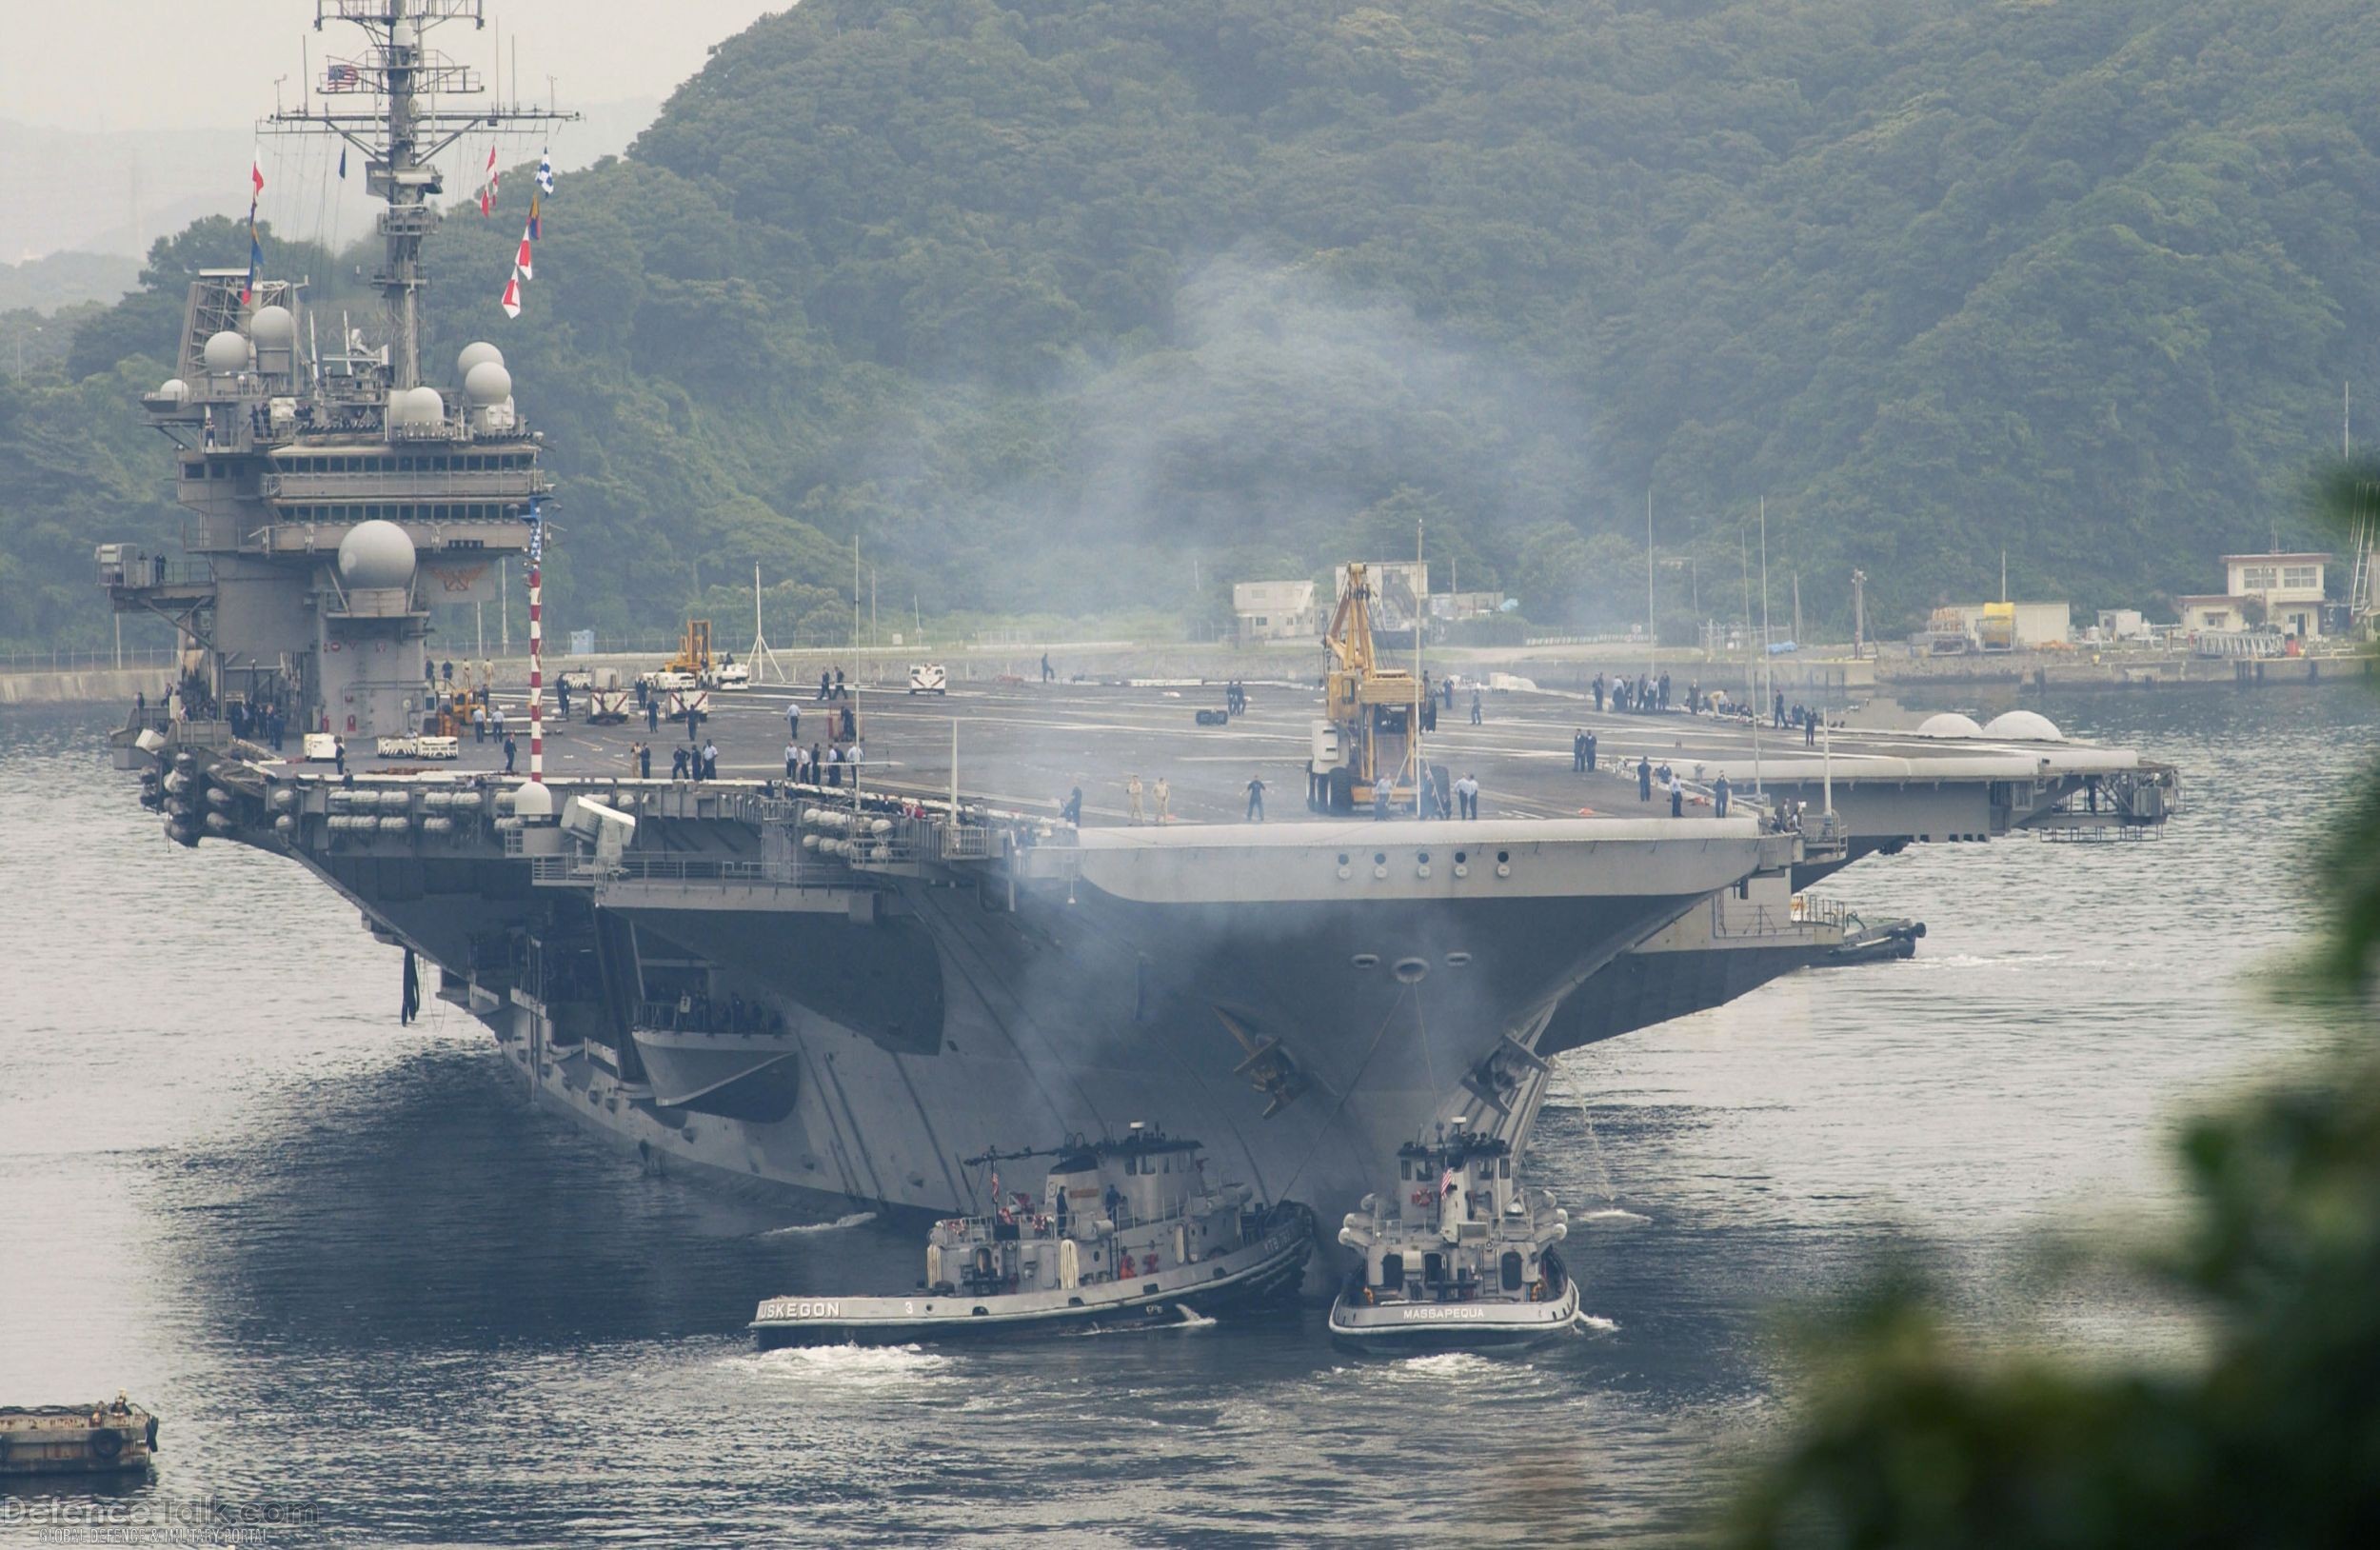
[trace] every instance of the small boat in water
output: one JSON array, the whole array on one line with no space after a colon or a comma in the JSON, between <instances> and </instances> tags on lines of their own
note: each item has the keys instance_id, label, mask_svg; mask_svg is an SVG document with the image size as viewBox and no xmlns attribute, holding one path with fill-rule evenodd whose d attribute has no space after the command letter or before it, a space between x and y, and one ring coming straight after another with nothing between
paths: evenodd
<instances>
[{"instance_id":1,"label":"small boat in water","mask_svg":"<svg viewBox=\"0 0 2380 1550\"><path fill-rule=\"evenodd\" d=\"M1575 1327L1579 1312L1579 1290L1553 1246L1566 1237L1568 1217L1544 1191L1515 1186L1511 1147L1501 1139L1472 1134L1458 1124L1452 1135L1400 1148L1396 1194L1369 1194L1342 1224L1339 1242L1363 1255L1363 1263L1350 1273L1329 1314L1334 1343L1372 1353L1530 1345Z\"/></svg>"},{"instance_id":2,"label":"small boat in water","mask_svg":"<svg viewBox=\"0 0 2380 1550\"><path fill-rule=\"evenodd\" d=\"M760 1349L798 1344L892 1343L999 1333L1070 1332L1089 1327L1160 1327L1203 1322L1202 1316L1287 1298L1298 1288L1313 1243L1314 1214L1298 1202L1261 1203L1245 1185L1208 1182L1200 1144L1136 1124L1121 1140L1070 1138L1059 1147L968 1158L969 1166L990 1166L993 1207L986 1215L942 1220L929 1234L924 1279L906 1296L783 1296L763 1301L750 1326ZM1038 1205L1026 1191L1002 1197L998 1164L1028 1158L1052 1159Z\"/></svg>"},{"instance_id":3,"label":"small boat in water","mask_svg":"<svg viewBox=\"0 0 2380 1550\"><path fill-rule=\"evenodd\" d=\"M147 1468L156 1448L158 1419L119 1393L114 1401L90 1404L0 1408L0 1478L46 1474L114 1473Z\"/></svg>"}]
</instances>

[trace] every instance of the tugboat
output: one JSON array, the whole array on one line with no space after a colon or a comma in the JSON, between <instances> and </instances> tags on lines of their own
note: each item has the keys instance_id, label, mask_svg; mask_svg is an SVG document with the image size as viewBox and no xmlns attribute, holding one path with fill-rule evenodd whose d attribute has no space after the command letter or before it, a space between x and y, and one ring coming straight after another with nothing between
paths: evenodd
<instances>
[{"instance_id":1,"label":"tugboat","mask_svg":"<svg viewBox=\"0 0 2380 1550\"><path fill-rule=\"evenodd\" d=\"M928 1237L923 1279L908 1296L786 1296L763 1301L749 1326L760 1348L837 1343L887 1344L975 1335L1076 1331L1087 1327L1160 1328L1192 1323L1216 1311L1262 1303L1294 1295L1312 1249L1315 1222L1311 1209L1295 1202L1261 1204L1245 1185L1208 1182L1200 1143L1135 1123L1121 1140L1070 1137L1057 1148L987 1153L965 1162L991 1169L989 1214L939 1221ZM997 1169L1002 1162L1052 1158L1039 1205L1027 1191L1002 1197Z\"/></svg>"},{"instance_id":2,"label":"tugboat","mask_svg":"<svg viewBox=\"0 0 2380 1550\"><path fill-rule=\"evenodd\" d=\"M1567 1235L1567 1215L1544 1191L1515 1186L1511 1147L1503 1139L1472 1134L1458 1123L1452 1134L1399 1148L1398 1192L1386 1201L1372 1193L1344 1221L1339 1242L1363 1255L1363 1265L1350 1272L1328 1318L1335 1344L1371 1353L1527 1346L1574 1327L1579 1312L1579 1290L1553 1246Z\"/></svg>"},{"instance_id":3,"label":"tugboat","mask_svg":"<svg viewBox=\"0 0 2380 1550\"><path fill-rule=\"evenodd\" d=\"M0 1478L43 1474L111 1473L146 1469L155 1450L158 1427L157 1418L119 1393L114 1401L83 1405L0 1407Z\"/></svg>"}]
</instances>

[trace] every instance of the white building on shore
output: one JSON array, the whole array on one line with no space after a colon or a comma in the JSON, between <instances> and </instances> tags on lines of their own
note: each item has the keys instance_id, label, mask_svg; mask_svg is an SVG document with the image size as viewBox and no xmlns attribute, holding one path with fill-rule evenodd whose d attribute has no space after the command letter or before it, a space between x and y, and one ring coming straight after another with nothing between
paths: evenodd
<instances>
[{"instance_id":1,"label":"white building on shore","mask_svg":"<svg viewBox=\"0 0 2380 1550\"><path fill-rule=\"evenodd\" d=\"M2224 594L2189 594L2174 600L2185 633L2236 630L2251 626L2250 603L2260 605L2264 623L2286 634L2309 641L2321 638L2326 567L2334 556L2326 552L2276 552L2224 556L2229 590Z\"/></svg>"},{"instance_id":2,"label":"white building on shore","mask_svg":"<svg viewBox=\"0 0 2380 1550\"><path fill-rule=\"evenodd\" d=\"M1324 626L1316 602L1317 585L1313 580L1240 582L1232 589L1239 639L1244 644L1281 640L1318 641Z\"/></svg>"}]
</instances>

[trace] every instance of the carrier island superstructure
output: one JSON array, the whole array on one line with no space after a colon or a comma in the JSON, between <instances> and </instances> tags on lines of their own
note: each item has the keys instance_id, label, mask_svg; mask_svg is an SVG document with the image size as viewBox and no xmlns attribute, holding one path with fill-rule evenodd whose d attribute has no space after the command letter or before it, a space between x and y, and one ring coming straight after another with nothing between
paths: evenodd
<instances>
[{"instance_id":1,"label":"carrier island superstructure","mask_svg":"<svg viewBox=\"0 0 2380 1550\"><path fill-rule=\"evenodd\" d=\"M1480 775L1492 816L1457 822L1293 812L1319 692L1281 687L1222 729L1194 729L1183 701L1131 687L968 686L930 705L869 703L863 785L802 785L776 777L793 694L754 690L703 729L727 746L724 779L641 779L626 753L646 727L560 726L543 782L499 773L496 750L466 736L453 765L371 757L377 737L421 729L431 604L488 596L497 558L527 547L549 486L498 353L471 346L442 390L420 370L420 241L435 219L426 81L449 102L472 84L423 45L426 24L477 17L468 0L321 0L323 17L362 23L374 42L352 69L374 106L327 126L367 149L386 248L380 326L319 354L303 287L215 270L190 288L176 377L146 401L177 444L177 490L194 517L183 556L101 550L114 606L174 619L186 651L177 692L133 712L116 749L175 841L241 843L293 861L359 909L369 931L426 965L429 991L485 1022L530 1094L661 1166L841 1209L851 1203L950 1213L972 1203L962 1158L1037 1136L1120 1134L1135 1121L1199 1135L1226 1173L1333 1221L1394 1172L1399 1145L1454 1122L1520 1149L1560 1051L1729 998L1809 959L1826 925L1792 915L1797 886L1878 850L2018 832L2153 834L2171 806L2172 772L2130 753L2035 736L1847 738L1819 751L1746 748L1744 730L1675 716L1601 722L1605 750L1755 775L1765 804L1676 820L1620 782L1572 789L1552 770L1577 707L1563 701L1438 733L1435 753ZM1110 792L1126 774L1173 768L1179 823L1141 825L1050 817L1069 781ZM262 705L347 741L345 777L233 733ZM1273 822L1243 821L1243 782L1273 785Z\"/></svg>"}]
</instances>

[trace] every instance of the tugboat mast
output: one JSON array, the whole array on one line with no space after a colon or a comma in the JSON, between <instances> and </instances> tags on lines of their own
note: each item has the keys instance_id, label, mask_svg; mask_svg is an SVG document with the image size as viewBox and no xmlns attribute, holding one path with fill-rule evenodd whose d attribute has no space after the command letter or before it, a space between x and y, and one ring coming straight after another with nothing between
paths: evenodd
<instances>
[{"instance_id":1,"label":"tugboat mast","mask_svg":"<svg viewBox=\"0 0 2380 1550\"><path fill-rule=\"evenodd\" d=\"M487 90L479 72L427 45L427 33L446 22L465 21L485 29L484 0L317 0L316 31L332 20L354 24L368 39L361 56L327 60L320 84L325 99L355 96L360 105L352 109L308 99L294 109L277 110L259 125L265 133L335 135L366 155L366 190L387 205L378 221L385 247L384 266L371 279L383 299L387 388L408 388L421 382L419 296L426 280L420 258L422 246L441 220L432 199L445 191L435 158L474 129L499 131L577 119L577 113L499 101L466 109L441 106L443 99L480 97Z\"/></svg>"}]
</instances>

